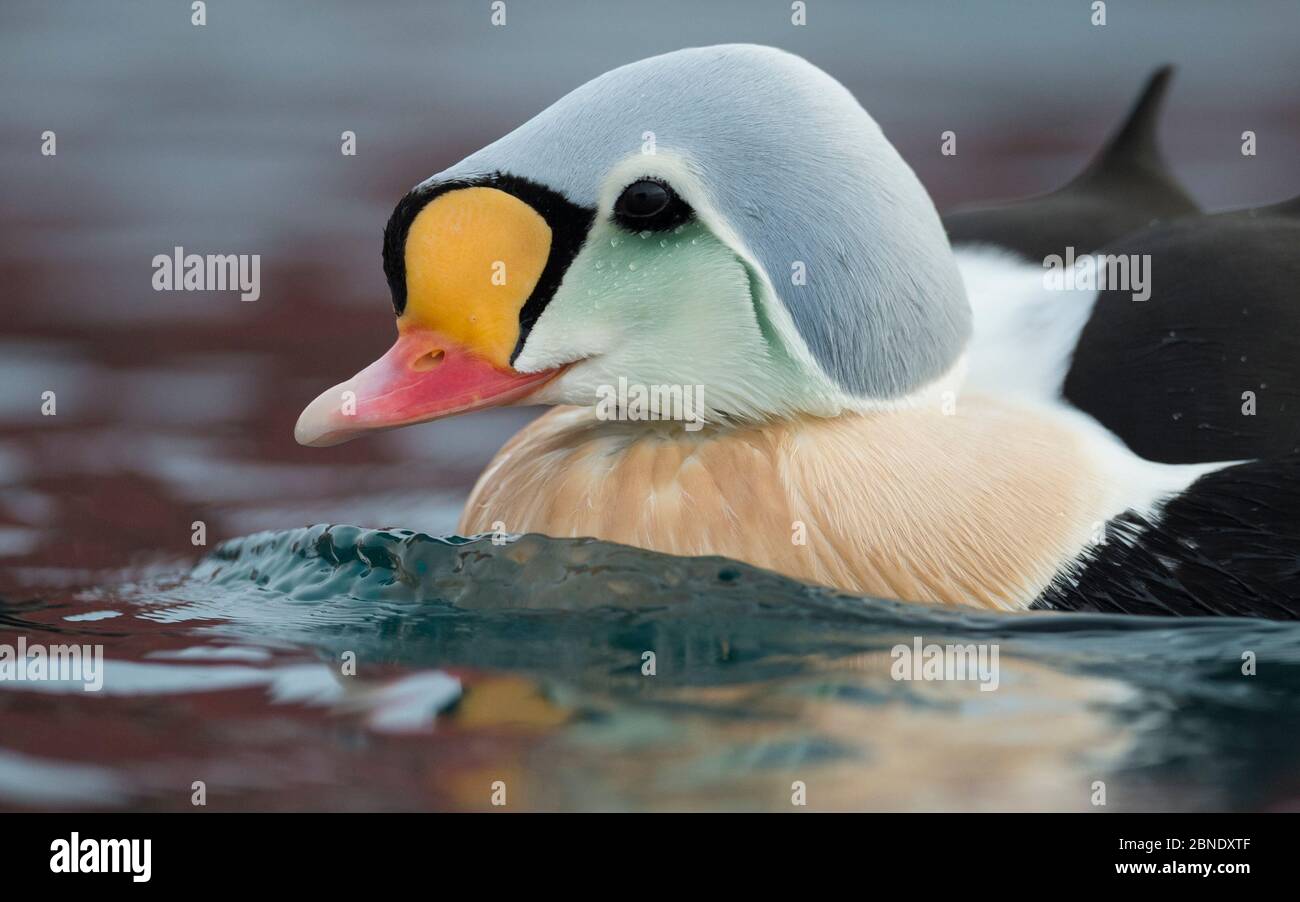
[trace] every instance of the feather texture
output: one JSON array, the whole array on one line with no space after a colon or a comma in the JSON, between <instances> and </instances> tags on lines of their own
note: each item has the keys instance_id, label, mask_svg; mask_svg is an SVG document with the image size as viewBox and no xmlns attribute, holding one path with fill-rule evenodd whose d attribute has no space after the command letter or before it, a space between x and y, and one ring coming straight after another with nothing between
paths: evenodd
<instances>
[{"instance_id":1,"label":"feather texture","mask_svg":"<svg viewBox=\"0 0 1300 902\"><path fill-rule=\"evenodd\" d=\"M495 531L594 537L682 555L723 554L809 581L884 597L1005 609L1026 608L1103 530L1104 523L1134 501L1096 450L1091 434L1047 411L969 396L949 415L936 408L784 420L764 425L712 427L691 435L676 424L602 422L584 408L556 408L513 437L482 475L459 524L464 534Z\"/></svg>"}]
</instances>

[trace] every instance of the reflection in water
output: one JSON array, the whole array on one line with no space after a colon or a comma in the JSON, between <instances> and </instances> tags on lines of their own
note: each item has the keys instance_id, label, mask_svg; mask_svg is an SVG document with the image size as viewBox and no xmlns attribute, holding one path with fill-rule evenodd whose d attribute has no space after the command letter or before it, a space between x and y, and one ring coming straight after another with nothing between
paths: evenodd
<instances>
[{"instance_id":1,"label":"reflection in water","mask_svg":"<svg viewBox=\"0 0 1300 902\"><path fill-rule=\"evenodd\" d=\"M102 641L110 658L103 697L56 694L57 703L102 725L101 735L183 725L206 733L196 745L117 743L99 756L113 790L98 799L95 781L74 801L53 790L41 802L179 808L189 805L185 787L206 773L214 806L487 809L493 782L504 780L511 809L789 809L797 780L806 788L808 807L820 809L1091 809L1095 781L1105 781L1107 809L1295 807L1297 754L1285 739L1300 723L1300 627L1281 623L1046 614L988 614L851 597L727 560L677 558L601 542L526 536L506 544L397 531L320 526L248 537L224 545L186 576L85 593L76 603L5 604L5 623L33 641ZM893 646L927 643L995 644L1000 652L997 690L981 691L978 682L892 679ZM51 745L19 744L23 762L72 767ZM35 723L34 693L0 691L0 705ZM69 622L72 609L121 612L127 618ZM1259 675L1241 675L1241 655L1255 653ZM37 807L30 788L3 803ZM238 704L238 723L209 713ZM654 675L647 675L645 652L654 652ZM355 655L355 677L340 673Z\"/></svg>"}]
</instances>

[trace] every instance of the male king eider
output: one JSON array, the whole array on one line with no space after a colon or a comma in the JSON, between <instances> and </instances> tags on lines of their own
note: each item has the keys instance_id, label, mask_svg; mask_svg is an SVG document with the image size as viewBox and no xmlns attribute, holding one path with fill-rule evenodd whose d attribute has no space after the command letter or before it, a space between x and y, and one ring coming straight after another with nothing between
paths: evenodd
<instances>
[{"instance_id":1,"label":"male king eider","mask_svg":"<svg viewBox=\"0 0 1300 902\"><path fill-rule=\"evenodd\" d=\"M1096 421L1052 397L962 388L968 361L989 362L972 344L972 309L944 228L926 192L872 120L840 84L804 60L770 48L734 45L679 51L618 68L580 87L501 140L421 183L398 204L384 235L384 263L397 315L398 341L380 360L310 403L295 428L300 443L329 446L360 434L504 403L557 405L514 437L484 471L462 515L460 531L590 536L675 554L731 556L812 582L897 599L1013 610L1034 607L1296 616L1300 609L1294 505L1271 507L1300 493L1291 475L1261 496L1250 490L1252 467L1143 461ZM706 426L650 419L628 404L611 413L597 403L617 385L699 388Z\"/></svg>"}]
</instances>

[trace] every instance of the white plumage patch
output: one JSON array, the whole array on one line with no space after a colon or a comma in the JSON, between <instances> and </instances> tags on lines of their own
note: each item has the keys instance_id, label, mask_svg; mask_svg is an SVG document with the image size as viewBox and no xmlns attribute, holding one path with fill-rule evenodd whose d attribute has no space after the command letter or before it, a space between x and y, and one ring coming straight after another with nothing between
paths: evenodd
<instances>
[{"instance_id":1,"label":"white plumage patch","mask_svg":"<svg viewBox=\"0 0 1300 902\"><path fill-rule=\"evenodd\" d=\"M968 352L967 384L971 389L996 392L1001 396L1022 396L1040 399L1058 399L1080 333L1090 316L1098 293L1094 290L1054 290L1044 287L1043 267L997 247L965 246L954 251L973 314L973 330Z\"/></svg>"}]
</instances>

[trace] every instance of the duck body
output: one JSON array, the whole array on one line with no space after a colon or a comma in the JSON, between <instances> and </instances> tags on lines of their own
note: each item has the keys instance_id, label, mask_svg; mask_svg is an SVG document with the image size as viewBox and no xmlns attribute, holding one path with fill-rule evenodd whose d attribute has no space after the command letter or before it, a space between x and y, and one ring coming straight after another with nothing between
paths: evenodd
<instances>
[{"instance_id":1,"label":"duck body","mask_svg":"<svg viewBox=\"0 0 1300 902\"><path fill-rule=\"evenodd\" d=\"M1129 510L1112 522L1110 532L1125 537L1091 554L1069 576L1054 583L1032 606L1040 609L1102 612L1154 616L1234 616L1300 620L1300 453L1243 463L1210 471L1168 500L1153 517Z\"/></svg>"},{"instance_id":2,"label":"duck body","mask_svg":"<svg viewBox=\"0 0 1300 902\"><path fill-rule=\"evenodd\" d=\"M509 531L594 537L681 555L725 555L806 580L878 596L1000 609L1026 609L1107 542L1107 522L1125 513L1155 519L1160 498L1189 486L1206 468L1158 466L1137 460L1084 420L1046 407L1007 404L994 398L965 394L957 405L734 426L711 426L690 434L679 424L598 420L589 408L557 408L531 424L508 443L482 474L461 518L463 534Z\"/></svg>"},{"instance_id":3,"label":"duck body","mask_svg":"<svg viewBox=\"0 0 1300 902\"><path fill-rule=\"evenodd\" d=\"M1061 291L1044 286L1044 268L996 248L969 247L956 250L974 313L974 334L969 357L968 385L977 389L1065 404L1093 417L1142 458L1169 464L1280 458L1300 449L1300 218L1285 206L1275 210L1194 217L1155 225L1099 248L1095 257L1143 261L1148 297L1137 301L1131 286Z\"/></svg>"},{"instance_id":4,"label":"duck body","mask_svg":"<svg viewBox=\"0 0 1300 902\"><path fill-rule=\"evenodd\" d=\"M1101 253L1137 255L1149 260L1151 295L1146 301L1133 302L1131 292L1109 288L1098 291L1075 347L1061 389L1064 400L1094 416L1142 457L1169 463L1283 457L1300 450L1300 217L1282 211L1256 216L1236 214L1208 216L1163 223L1111 243Z\"/></svg>"},{"instance_id":5,"label":"duck body","mask_svg":"<svg viewBox=\"0 0 1300 902\"><path fill-rule=\"evenodd\" d=\"M1166 66L1154 73L1123 123L1083 173L1057 191L1030 198L960 207L944 216L974 312L971 373L974 387L1058 400L1094 417L1142 458L1172 463L1275 458L1300 449L1300 202L1205 216L1170 172L1158 148L1157 124L1173 71ZM1045 261L1068 254L1141 266L1145 285L1137 300L1131 285L1067 291L1044 288Z\"/></svg>"},{"instance_id":6,"label":"duck body","mask_svg":"<svg viewBox=\"0 0 1300 902\"><path fill-rule=\"evenodd\" d=\"M756 564L798 579L880 597L1001 610L1089 611L1155 616L1232 615L1300 619L1300 454L1232 465L1166 466L1136 459L1088 420L1048 407L1033 407L975 395L962 397L960 413L929 410L786 421L762 426L717 427L686 434L679 425L602 421L588 408L558 407L537 419L508 442L483 472L464 510L457 530L465 536L509 531L554 536L593 537L677 555L720 555Z\"/></svg>"}]
</instances>

